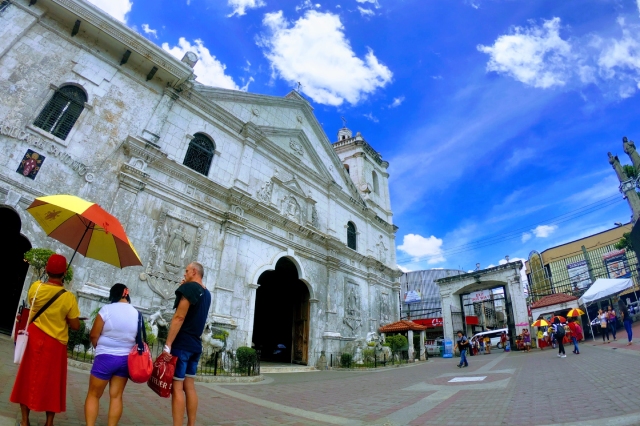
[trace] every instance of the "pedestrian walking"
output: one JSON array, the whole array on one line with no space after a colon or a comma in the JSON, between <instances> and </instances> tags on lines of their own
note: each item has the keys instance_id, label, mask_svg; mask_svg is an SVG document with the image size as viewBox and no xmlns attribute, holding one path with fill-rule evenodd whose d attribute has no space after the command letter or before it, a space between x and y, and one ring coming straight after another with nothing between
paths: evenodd
<instances>
[{"instance_id":1,"label":"pedestrian walking","mask_svg":"<svg viewBox=\"0 0 640 426\"><path fill-rule=\"evenodd\" d=\"M523 332L523 341L526 351L526 352L530 352L531 346L531 335L528 330L529 329L524 329Z\"/></svg>"},{"instance_id":2,"label":"pedestrian walking","mask_svg":"<svg viewBox=\"0 0 640 426\"><path fill-rule=\"evenodd\" d=\"M461 330L457 332L458 338L454 350L458 349L460 353L460 362L458 365L459 368L468 367L468 363L466 357L466 353L470 346L469 341Z\"/></svg>"},{"instance_id":3,"label":"pedestrian walking","mask_svg":"<svg viewBox=\"0 0 640 426\"><path fill-rule=\"evenodd\" d=\"M28 298L31 302L31 321L28 327L28 341L16 378L10 398L11 402L20 403L21 413L21 426L29 426L29 415L31 410L38 412L46 411L46 426L52 426L55 414L66 411L67 357L68 329L78 330L80 326L80 313L76 299L72 293L64 289L63 282L67 267L66 257L54 253L49 257L45 269L49 279L45 282L35 281L28 290Z\"/></svg>"},{"instance_id":4,"label":"pedestrian walking","mask_svg":"<svg viewBox=\"0 0 640 426\"><path fill-rule=\"evenodd\" d=\"M628 341L627 345L632 345L632 320L628 309L626 305L621 298L618 303L620 315L628 337Z\"/></svg>"},{"instance_id":5,"label":"pedestrian walking","mask_svg":"<svg viewBox=\"0 0 640 426\"><path fill-rule=\"evenodd\" d=\"M609 305L608 308L607 315L608 313L607 319L610 330L611 333L614 341L617 341L616 335L617 329L617 318L615 310L613 309L611 305Z\"/></svg>"},{"instance_id":6,"label":"pedestrian walking","mask_svg":"<svg viewBox=\"0 0 640 426\"><path fill-rule=\"evenodd\" d=\"M485 345L484 338L481 336L478 338L479 350L481 354L485 354Z\"/></svg>"},{"instance_id":7,"label":"pedestrian walking","mask_svg":"<svg viewBox=\"0 0 640 426\"><path fill-rule=\"evenodd\" d=\"M503 331L501 334L500 339L501 345L503 350L506 350L507 335L506 332Z\"/></svg>"},{"instance_id":8,"label":"pedestrian walking","mask_svg":"<svg viewBox=\"0 0 640 426\"><path fill-rule=\"evenodd\" d=\"M485 348L486 354L491 354L491 340L489 336L485 336L484 338Z\"/></svg>"},{"instance_id":9,"label":"pedestrian walking","mask_svg":"<svg viewBox=\"0 0 640 426\"><path fill-rule=\"evenodd\" d=\"M211 303L211 295L202 282L204 275L204 268L199 262L191 262L185 269L183 283L175 290L176 298L174 305L175 313L172 318L163 352L164 359L170 361L174 355L177 359L172 388L172 413L174 426L182 426L186 408L188 426L195 426L196 422L198 399L194 382L198 364L202 351L202 343L201 338L205 325Z\"/></svg>"},{"instance_id":10,"label":"pedestrian walking","mask_svg":"<svg viewBox=\"0 0 640 426\"><path fill-rule=\"evenodd\" d=\"M603 344L608 343L610 343L609 334L609 330L607 318L608 318L608 314L601 309L599 309L598 312L598 318L600 319L600 323L603 342ZM606 337L606 343L605 340L605 335Z\"/></svg>"},{"instance_id":11,"label":"pedestrian walking","mask_svg":"<svg viewBox=\"0 0 640 426\"><path fill-rule=\"evenodd\" d=\"M540 350L543 350L544 346L546 346L545 336L545 332L540 328L538 328L537 336L537 340L538 346Z\"/></svg>"},{"instance_id":12,"label":"pedestrian walking","mask_svg":"<svg viewBox=\"0 0 640 426\"><path fill-rule=\"evenodd\" d=\"M98 415L100 399L109 383L109 397L108 426L116 426L122 414L123 406L122 395L129 378L128 363L128 355L135 343L138 329L138 312L130 303L129 289L123 284L117 283L111 287L109 297L110 303L102 307L96 317L90 333L91 343L96 350L93 364L90 375L89 386L85 402L85 420L87 426L95 426Z\"/></svg>"},{"instance_id":13,"label":"pedestrian walking","mask_svg":"<svg viewBox=\"0 0 640 426\"><path fill-rule=\"evenodd\" d=\"M565 335L565 331L564 327L560 322L559 318L554 318L553 329L553 333L556 339L559 349L558 353L558 357L566 358L566 356L563 341Z\"/></svg>"},{"instance_id":14,"label":"pedestrian walking","mask_svg":"<svg viewBox=\"0 0 640 426\"><path fill-rule=\"evenodd\" d=\"M579 350L578 342L582 340L582 330L575 318L570 318L568 326L571 331L571 339L574 345L573 353L577 355L580 353Z\"/></svg>"}]
</instances>

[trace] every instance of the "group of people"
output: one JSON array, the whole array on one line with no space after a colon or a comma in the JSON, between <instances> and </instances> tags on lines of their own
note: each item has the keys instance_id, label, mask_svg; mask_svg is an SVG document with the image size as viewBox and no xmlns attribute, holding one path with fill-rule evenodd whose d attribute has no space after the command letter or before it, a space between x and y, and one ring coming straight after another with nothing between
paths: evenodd
<instances>
[{"instance_id":1,"label":"group of people","mask_svg":"<svg viewBox=\"0 0 640 426\"><path fill-rule=\"evenodd\" d=\"M469 355L487 354L491 354L491 342L489 336L478 336L471 339L469 349Z\"/></svg>"},{"instance_id":2,"label":"group of people","mask_svg":"<svg viewBox=\"0 0 640 426\"><path fill-rule=\"evenodd\" d=\"M610 332L615 342L617 340L616 336L618 323L618 315L610 304L605 312L602 308L598 310L598 316L602 336L603 344L609 343L610 341L609 336ZM632 321L629 310L623 300L619 298L618 305L618 311L621 320L627 333L628 341L627 345L632 345Z\"/></svg>"},{"instance_id":3,"label":"group of people","mask_svg":"<svg viewBox=\"0 0 640 426\"><path fill-rule=\"evenodd\" d=\"M29 411L46 412L46 426L52 426L55 414L66 411L67 357L68 329L77 330L81 327L78 304L72 293L64 290L63 278L68 266L64 256L53 254L46 264L47 281L33 283L28 293L31 304L30 318L36 318L28 324L28 342L16 378L10 398L10 402L19 403L21 408L21 426L29 426ZM90 340L95 352L84 409L86 426L95 426L98 415L99 402L108 384L110 401L107 425L112 426L118 423L123 411L123 393L129 377L127 359L135 343L138 330L138 312L131 304L129 290L124 284L118 283L110 288L109 303L101 308L94 321L90 334ZM211 295L202 282L204 271L202 264L193 262L186 266L182 283L176 290L175 313L172 319L161 357L170 362L173 356L177 358L172 387L172 414L174 426L182 425L186 409L189 426L195 425L198 401L194 380L202 348L201 338L211 302Z\"/></svg>"}]
</instances>

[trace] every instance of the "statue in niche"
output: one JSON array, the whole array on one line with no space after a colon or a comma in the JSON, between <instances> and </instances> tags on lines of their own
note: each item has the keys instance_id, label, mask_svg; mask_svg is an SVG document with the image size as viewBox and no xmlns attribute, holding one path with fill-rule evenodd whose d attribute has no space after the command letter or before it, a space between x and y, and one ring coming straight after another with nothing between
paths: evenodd
<instances>
[{"instance_id":1,"label":"statue in niche","mask_svg":"<svg viewBox=\"0 0 640 426\"><path fill-rule=\"evenodd\" d=\"M359 316L358 298L356 293L353 287L351 287L347 296L346 311L347 316L355 317Z\"/></svg>"},{"instance_id":2,"label":"statue in niche","mask_svg":"<svg viewBox=\"0 0 640 426\"><path fill-rule=\"evenodd\" d=\"M609 152L608 154L609 158L609 163L611 164L615 171L620 182L623 182L628 180L628 178L623 169L619 161L618 157L613 155Z\"/></svg>"},{"instance_id":3,"label":"statue in niche","mask_svg":"<svg viewBox=\"0 0 640 426\"><path fill-rule=\"evenodd\" d=\"M382 235L380 235L379 238L379 243L377 244L378 254L378 255L380 262L384 263L386 260L386 253L387 249L384 244Z\"/></svg>"},{"instance_id":4,"label":"statue in niche","mask_svg":"<svg viewBox=\"0 0 640 426\"><path fill-rule=\"evenodd\" d=\"M184 266L184 260L187 249L190 243L185 232L183 224L179 224L173 231L167 247L167 250L164 262L170 272L177 273L176 267L178 270Z\"/></svg>"},{"instance_id":5,"label":"statue in niche","mask_svg":"<svg viewBox=\"0 0 640 426\"><path fill-rule=\"evenodd\" d=\"M627 139L627 137L623 137L623 149L625 153L629 156L636 170L640 170L640 155L637 151L634 142Z\"/></svg>"},{"instance_id":6,"label":"statue in niche","mask_svg":"<svg viewBox=\"0 0 640 426\"><path fill-rule=\"evenodd\" d=\"M314 228L319 228L319 220L317 210L314 204L312 207L312 213L311 218L312 226L316 227Z\"/></svg>"},{"instance_id":7,"label":"statue in niche","mask_svg":"<svg viewBox=\"0 0 640 426\"><path fill-rule=\"evenodd\" d=\"M268 180L263 184L261 188L257 193L257 198L262 201L268 203L270 203L273 186L272 180Z\"/></svg>"},{"instance_id":8,"label":"statue in niche","mask_svg":"<svg viewBox=\"0 0 640 426\"><path fill-rule=\"evenodd\" d=\"M295 198L293 197L289 197L283 202L285 203L284 210L285 215L296 220L299 220L299 216L300 208Z\"/></svg>"}]
</instances>

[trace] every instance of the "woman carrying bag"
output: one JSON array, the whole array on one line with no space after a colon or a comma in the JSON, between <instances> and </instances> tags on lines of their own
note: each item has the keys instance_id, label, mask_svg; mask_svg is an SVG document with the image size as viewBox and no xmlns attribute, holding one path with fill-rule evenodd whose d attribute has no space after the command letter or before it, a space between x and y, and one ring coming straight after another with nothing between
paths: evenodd
<instances>
[{"instance_id":1,"label":"woman carrying bag","mask_svg":"<svg viewBox=\"0 0 640 426\"><path fill-rule=\"evenodd\" d=\"M87 426L95 426L99 408L99 401L108 383L110 400L108 416L108 426L116 426L122 414L123 407L122 396L129 377L128 362L129 353L136 342L136 337L138 330L138 312L130 303L129 289L123 284L117 282L110 290L109 299L111 303L102 307L97 315L90 333L91 344L96 348L96 354L91 372L88 391L85 403L85 419Z\"/></svg>"},{"instance_id":2,"label":"woman carrying bag","mask_svg":"<svg viewBox=\"0 0 640 426\"><path fill-rule=\"evenodd\" d=\"M46 412L46 426L52 426L55 413L66 412L67 353L68 329L78 330L80 326L80 312L75 297L63 288L63 277L67 269L67 263L64 256L53 254L49 258L45 269L49 277L47 282L36 281L29 289L28 299L32 301L30 313L34 313L27 327L28 339L10 398L10 402L19 403L21 408L21 426L29 426L29 411Z\"/></svg>"}]
</instances>

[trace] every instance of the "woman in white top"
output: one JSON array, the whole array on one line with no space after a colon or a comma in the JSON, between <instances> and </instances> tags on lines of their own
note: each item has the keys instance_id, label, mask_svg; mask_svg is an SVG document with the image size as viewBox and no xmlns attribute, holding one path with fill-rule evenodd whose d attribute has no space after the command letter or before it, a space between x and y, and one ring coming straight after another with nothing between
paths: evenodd
<instances>
[{"instance_id":1,"label":"woman in white top","mask_svg":"<svg viewBox=\"0 0 640 426\"><path fill-rule=\"evenodd\" d=\"M117 283L111 288L109 298L111 303L102 307L97 315L90 333L91 344L96 348L96 354L91 372L89 387L85 403L85 418L87 426L95 426L99 408L99 401L108 383L109 386L110 405L108 415L108 426L116 426L122 414L122 395L129 377L127 361L129 353L135 344L138 326L138 311L130 304L129 289L123 284Z\"/></svg>"},{"instance_id":2,"label":"woman in white top","mask_svg":"<svg viewBox=\"0 0 640 426\"><path fill-rule=\"evenodd\" d=\"M607 323L608 315L606 311L605 313L602 309L598 309L598 318L600 319L603 344L608 343L610 343L609 338L609 328ZM605 340L605 334L606 336L606 343Z\"/></svg>"}]
</instances>

